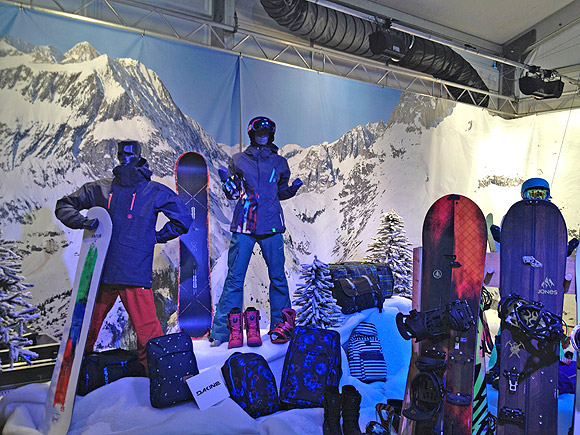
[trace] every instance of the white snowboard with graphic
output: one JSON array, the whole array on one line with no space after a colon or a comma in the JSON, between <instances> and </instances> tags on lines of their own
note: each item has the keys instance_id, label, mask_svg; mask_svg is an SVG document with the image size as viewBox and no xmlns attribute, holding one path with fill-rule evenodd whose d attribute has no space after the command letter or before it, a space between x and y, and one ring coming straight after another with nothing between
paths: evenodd
<instances>
[{"instance_id":1,"label":"white snowboard with graphic","mask_svg":"<svg viewBox=\"0 0 580 435\"><path fill-rule=\"evenodd\" d=\"M110 216L104 208L94 207L87 211L87 218L100 220L97 230L84 230L81 248L71 296L67 318L60 345L57 359L51 381L39 430L44 434L57 435L67 434L70 425L76 393L78 377L88 333L103 266L110 240L112 226Z\"/></svg>"}]
</instances>

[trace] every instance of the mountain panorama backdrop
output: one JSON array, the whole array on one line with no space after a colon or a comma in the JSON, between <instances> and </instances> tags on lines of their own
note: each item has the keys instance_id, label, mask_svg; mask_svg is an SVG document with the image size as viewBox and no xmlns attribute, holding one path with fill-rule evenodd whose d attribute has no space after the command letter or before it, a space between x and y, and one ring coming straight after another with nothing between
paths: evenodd
<instances>
[{"instance_id":1,"label":"mountain panorama backdrop","mask_svg":"<svg viewBox=\"0 0 580 435\"><path fill-rule=\"evenodd\" d=\"M36 327L57 337L61 335L82 232L66 229L53 215L56 200L95 178L109 177L116 162L116 140L130 138L144 142L144 155L155 175L154 179L174 188L174 164L181 152L197 151L207 159L210 167L210 243L212 284L215 304L219 298L225 277L230 219L234 203L224 199L216 172L239 147L235 144L219 144L193 119L181 112L156 73L131 58L115 59L100 54L87 42L79 43L64 54L49 46L36 46L8 36L0 38L0 237L16 241L23 257L23 276L32 284L33 303L41 308L43 314ZM570 235L577 235L580 219L577 199L580 176L576 166L580 156L580 112L576 111L506 120L475 107L404 93L388 119L347 130L338 140L304 147L280 143L280 153L288 158L293 177L300 177L305 183L295 198L283 202L288 229L285 235L286 264L291 293L296 289L301 263L311 263L315 255L324 262L361 260L378 227L381 214L393 210L403 217L408 237L414 246L421 246L422 219L431 204L444 194L457 193L470 197L499 223L511 204L518 200L520 184L530 176L542 176L553 184L553 200L563 211ZM154 285L160 321L167 332L176 330L178 240L156 247ZM268 323L267 271L257 248L246 279L245 304L261 308L263 327ZM124 311L120 305L110 313L100 341L100 346L132 345L133 336Z\"/></svg>"}]
</instances>

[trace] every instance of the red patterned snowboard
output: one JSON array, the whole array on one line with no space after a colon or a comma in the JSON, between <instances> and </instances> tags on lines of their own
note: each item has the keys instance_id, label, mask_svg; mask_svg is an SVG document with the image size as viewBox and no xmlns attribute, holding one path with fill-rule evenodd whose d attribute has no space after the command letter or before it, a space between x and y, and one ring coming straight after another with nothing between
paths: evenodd
<instances>
[{"instance_id":1,"label":"red patterned snowboard","mask_svg":"<svg viewBox=\"0 0 580 435\"><path fill-rule=\"evenodd\" d=\"M440 433L449 434L470 434L472 425L473 395L475 356L477 348L477 321L484 269L487 238L485 218L476 204L466 197L453 194L441 198L432 205L425 218L423 229L423 244L420 298L417 311L411 312L409 317L398 316L398 327L405 338L410 338L414 325L420 330L423 338L419 340L412 358L399 433L404 434ZM409 326L407 337L403 323Z\"/></svg>"}]
</instances>

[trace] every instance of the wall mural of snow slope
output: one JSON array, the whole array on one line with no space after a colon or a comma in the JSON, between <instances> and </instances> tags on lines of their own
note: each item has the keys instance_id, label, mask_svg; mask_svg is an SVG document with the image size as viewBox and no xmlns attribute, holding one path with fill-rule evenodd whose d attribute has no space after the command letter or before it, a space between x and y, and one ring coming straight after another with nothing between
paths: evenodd
<instances>
[{"instance_id":1,"label":"wall mural of snow slope","mask_svg":"<svg viewBox=\"0 0 580 435\"><path fill-rule=\"evenodd\" d=\"M0 39L0 228L3 238L17 240L24 256L24 276L33 284L34 303L41 306L45 315L38 326L53 335L59 336L76 263L80 232L66 229L52 215L56 200L92 179L111 176L117 140L130 137L146 143L145 154L158 180L173 188L173 166L178 154L190 150L201 152L210 162L210 213L212 282L216 302L225 279L230 216L233 204L225 199L218 184L217 167L225 165L234 148L216 142L196 121L182 112L156 73L131 58L114 59L98 52L87 42L78 43L65 53L6 36ZM519 199L520 182L531 176L542 176L552 182L554 202L562 209L572 235L580 226L580 210L577 201L580 174L575 166L580 157L580 111L564 112L508 121L473 107L404 93L388 119L355 127L334 141L309 146L285 145L280 152L288 158L293 177L300 177L305 184L296 197L283 203L287 221L286 246L287 269L291 292L296 288L300 263L311 262L314 255L325 262L361 259L378 226L381 213L393 209L404 218L406 231L414 246L420 246L422 221L429 206L442 195L455 192L470 197L499 223L510 205ZM166 330L175 330L177 242L173 241L156 250L154 288L158 301L158 314ZM262 309L263 328L268 324L267 275L263 259L256 249L246 281L246 302ZM112 311L102 337L101 345L132 344L122 309Z\"/></svg>"}]
</instances>

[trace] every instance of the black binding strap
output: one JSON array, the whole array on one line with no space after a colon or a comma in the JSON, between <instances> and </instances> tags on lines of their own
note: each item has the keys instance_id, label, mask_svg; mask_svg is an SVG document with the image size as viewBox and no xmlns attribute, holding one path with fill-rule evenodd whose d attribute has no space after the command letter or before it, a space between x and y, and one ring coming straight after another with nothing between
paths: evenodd
<instances>
[{"instance_id":1,"label":"black binding strap","mask_svg":"<svg viewBox=\"0 0 580 435\"><path fill-rule=\"evenodd\" d=\"M562 317L548 311L542 303L535 301L530 301L522 298L516 294L511 294L501 300L498 306L498 313L500 318L508 324L518 328L529 337L544 342L557 342L563 340L566 336L563 329L563 321Z\"/></svg>"}]
</instances>

